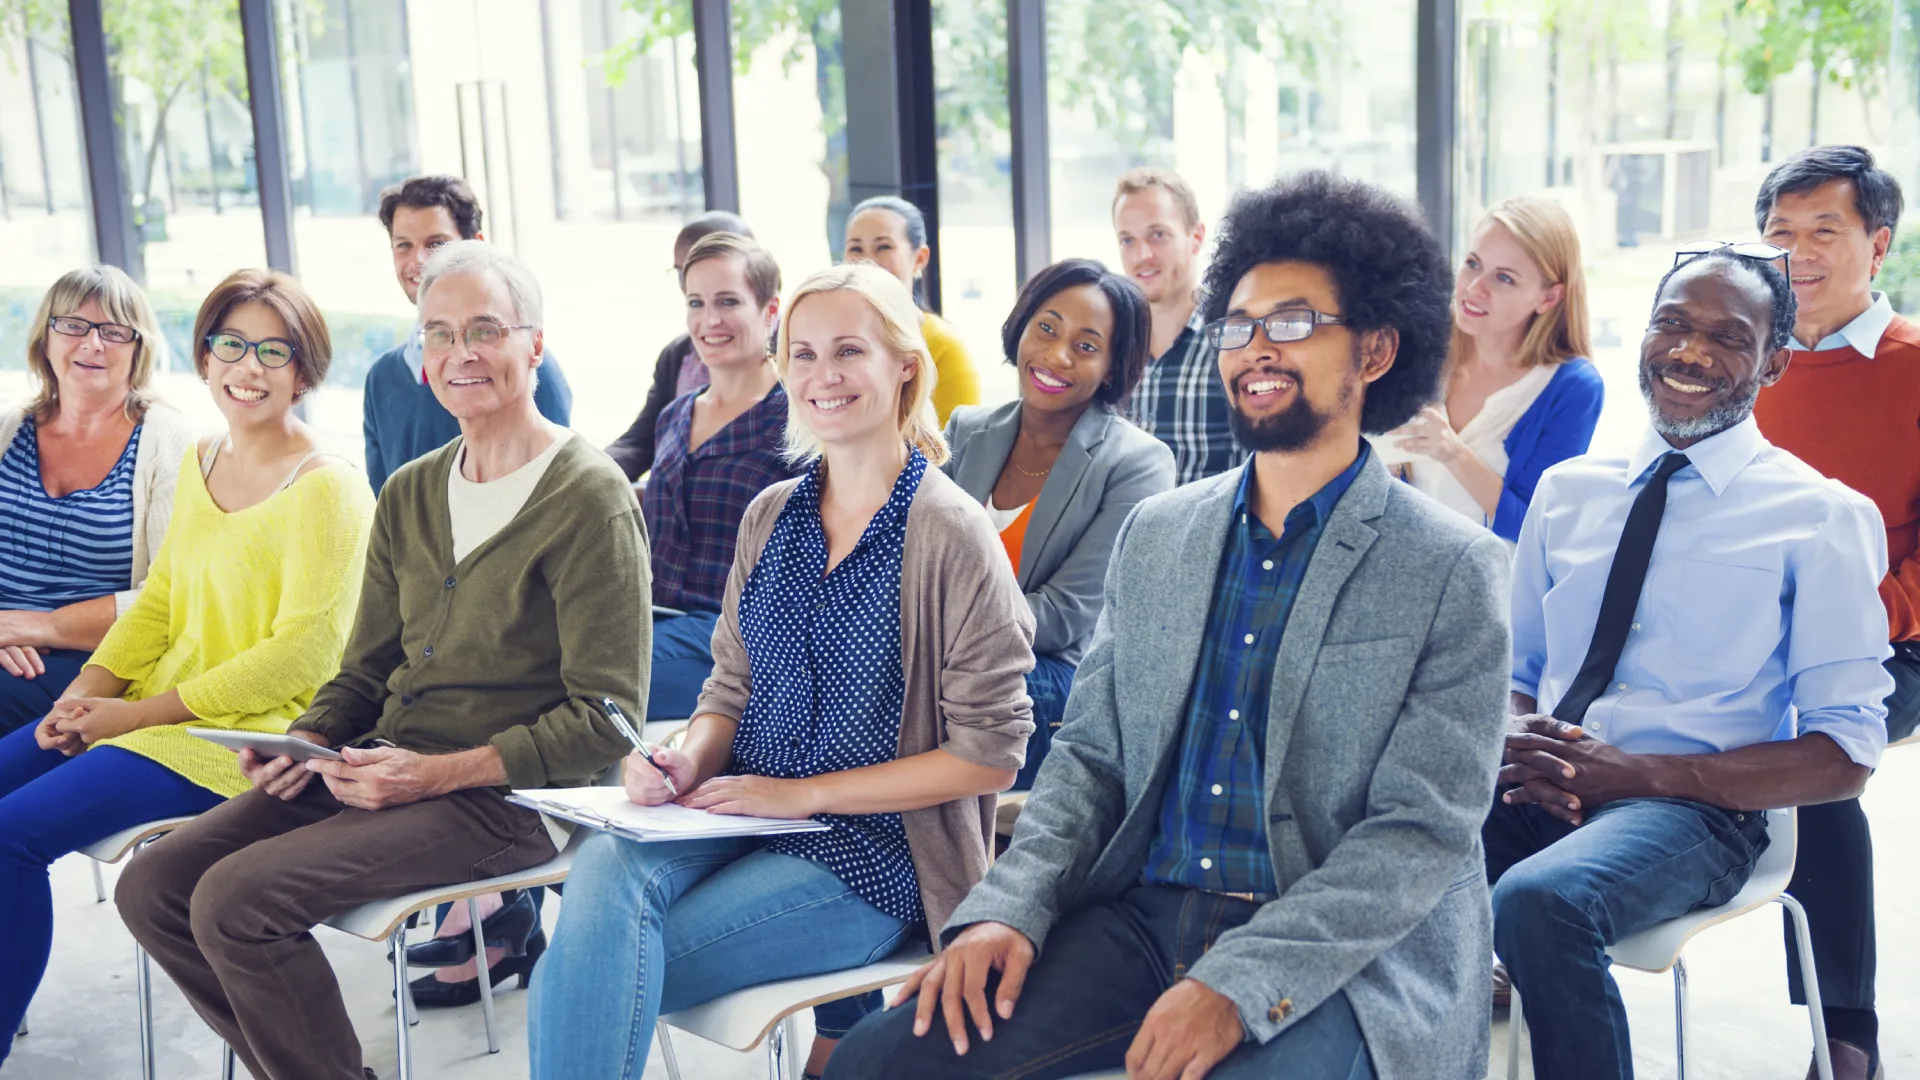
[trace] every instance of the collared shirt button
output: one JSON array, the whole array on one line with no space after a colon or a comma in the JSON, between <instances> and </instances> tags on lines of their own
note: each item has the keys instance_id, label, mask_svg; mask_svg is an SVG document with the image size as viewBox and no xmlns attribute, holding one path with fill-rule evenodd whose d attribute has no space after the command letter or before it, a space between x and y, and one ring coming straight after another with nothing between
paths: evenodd
<instances>
[{"instance_id":1,"label":"collared shirt button","mask_svg":"<svg viewBox=\"0 0 1920 1080\"><path fill-rule=\"evenodd\" d=\"M1271 571L1274 567L1274 563L1271 559L1263 561L1263 569Z\"/></svg>"},{"instance_id":2,"label":"collared shirt button","mask_svg":"<svg viewBox=\"0 0 1920 1080\"><path fill-rule=\"evenodd\" d=\"M1641 623L1637 622L1631 623L1631 629L1636 632L1642 629Z\"/></svg>"},{"instance_id":3,"label":"collared shirt button","mask_svg":"<svg viewBox=\"0 0 1920 1080\"><path fill-rule=\"evenodd\" d=\"M1254 634L1249 633L1244 636L1244 643L1250 645L1255 642L1256 638Z\"/></svg>"},{"instance_id":4,"label":"collared shirt button","mask_svg":"<svg viewBox=\"0 0 1920 1080\"><path fill-rule=\"evenodd\" d=\"M1626 692L1629 688L1626 683L1623 682L1616 684L1616 690L1622 692Z\"/></svg>"},{"instance_id":5,"label":"collared shirt button","mask_svg":"<svg viewBox=\"0 0 1920 1080\"><path fill-rule=\"evenodd\" d=\"M1238 720L1240 717L1240 713L1238 709L1234 709L1229 711L1228 715L1230 720Z\"/></svg>"},{"instance_id":6,"label":"collared shirt button","mask_svg":"<svg viewBox=\"0 0 1920 1080\"><path fill-rule=\"evenodd\" d=\"M423 653L423 658L431 658L434 654L433 646L429 645L424 648Z\"/></svg>"},{"instance_id":7,"label":"collared shirt button","mask_svg":"<svg viewBox=\"0 0 1920 1080\"><path fill-rule=\"evenodd\" d=\"M1211 787L1211 793L1216 796L1222 795L1224 791L1223 785L1216 784Z\"/></svg>"},{"instance_id":8,"label":"collared shirt button","mask_svg":"<svg viewBox=\"0 0 1920 1080\"><path fill-rule=\"evenodd\" d=\"M1203 857L1200 861L1200 865L1203 870L1210 870L1213 864L1211 859Z\"/></svg>"}]
</instances>

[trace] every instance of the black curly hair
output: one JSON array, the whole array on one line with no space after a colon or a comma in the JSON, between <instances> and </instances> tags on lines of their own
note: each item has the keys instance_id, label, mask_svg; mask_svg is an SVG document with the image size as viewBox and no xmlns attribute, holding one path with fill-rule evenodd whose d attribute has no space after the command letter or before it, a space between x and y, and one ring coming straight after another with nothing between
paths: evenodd
<instances>
[{"instance_id":1,"label":"black curly hair","mask_svg":"<svg viewBox=\"0 0 1920 1080\"><path fill-rule=\"evenodd\" d=\"M1057 262L1035 273L1022 289L1000 331L1006 363L1018 367L1019 342L1029 322L1047 300L1067 289L1083 285L1094 285L1104 294L1112 311L1114 323L1108 345L1110 364L1108 380L1095 392L1094 402L1115 411L1131 394L1143 374L1150 350L1151 314L1148 302L1135 283L1092 259L1076 258Z\"/></svg>"},{"instance_id":2,"label":"black curly hair","mask_svg":"<svg viewBox=\"0 0 1920 1080\"><path fill-rule=\"evenodd\" d=\"M1452 271L1444 249L1412 206L1372 185L1315 169L1236 196L1218 229L1216 249L1203 281L1205 318L1210 322L1224 316L1233 290L1245 273L1266 262L1299 261L1323 267L1333 279L1345 324L1356 336L1387 328L1398 332L1398 350L1392 369L1365 389L1361 424L1366 433L1380 433L1399 427L1438 397L1451 329Z\"/></svg>"},{"instance_id":3,"label":"black curly hair","mask_svg":"<svg viewBox=\"0 0 1920 1080\"><path fill-rule=\"evenodd\" d=\"M1771 295L1771 331L1767 349L1768 356L1788 347L1797 318L1797 301L1787 274L1772 262L1754 257L1735 254L1731 248L1722 248L1677 264L1662 277L1656 290L1652 310L1657 310L1670 280L1680 269L1707 260L1725 260L1755 273L1767 287Z\"/></svg>"}]
</instances>

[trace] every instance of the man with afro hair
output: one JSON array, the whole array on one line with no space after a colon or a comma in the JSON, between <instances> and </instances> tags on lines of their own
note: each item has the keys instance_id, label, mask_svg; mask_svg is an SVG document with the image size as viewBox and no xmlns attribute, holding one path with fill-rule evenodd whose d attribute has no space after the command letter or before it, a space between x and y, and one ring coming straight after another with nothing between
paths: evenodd
<instances>
[{"instance_id":1,"label":"man with afro hair","mask_svg":"<svg viewBox=\"0 0 1920 1080\"><path fill-rule=\"evenodd\" d=\"M829 1077L1065 1077L1121 1067L1146 1080L1468 1079L1485 1075L1490 1005L1484 979L1491 935L1478 835L1494 785L1508 668L1507 550L1501 540L1391 478L1361 436L1397 427L1435 395L1449 331L1450 274L1443 250L1408 205L1361 183L1312 172L1238 197L1223 222L1203 304L1238 442L1254 451L1240 467L1141 502L1115 542L1103 611L1066 711L1009 849L939 932L946 948L905 984L895 1010L869 1016L836 1050Z\"/></svg>"}]
</instances>

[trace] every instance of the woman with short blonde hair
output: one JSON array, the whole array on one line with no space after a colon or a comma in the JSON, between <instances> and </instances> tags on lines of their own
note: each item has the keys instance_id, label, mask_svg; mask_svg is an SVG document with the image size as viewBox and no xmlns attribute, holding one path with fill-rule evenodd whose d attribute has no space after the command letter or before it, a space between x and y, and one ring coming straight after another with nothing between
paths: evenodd
<instances>
[{"instance_id":1,"label":"woman with short blonde hair","mask_svg":"<svg viewBox=\"0 0 1920 1080\"><path fill-rule=\"evenodd\" d=\"M0 602L0 735L40 719L67 687L119 615L133 603L168 526L178 469L192 434L183 416L153 403L148 389L166 348L154 313L141 288L116 267L96 266L66 272L45 293L30 331L26 359L36 390L23 406L0 410Z\"/></svg>"},{"instance_id":2,"label":"woman with short blonde hair","mask_svg":"<svg viewBox=\"0 0 1920 1080\"><path fill-rule=\"evenodd\" d=\"M1402 475L1416 487L1515 543L1539 476L1554 463L1587 452L1604 399L1603 383L1590 359L1586 287L1577 232L1566 209L1543 197L1518 197L1496 204L1480 222L1456 278L1453 329L1443 401L1428 407L1395 433Z\"/></svg>"},{"instance_id":3,"label":"woman with short blonde hair","mask_svg":"<svg viewBox=\"0 0 1920 1080\"><path fill-rule=\"evenodd\" d=\"M872 266L841 266L808 277L784 305L778 362L789 400L788 447L807 472L762 491L744 515L713 648L714 666L682 747L625 763L627 797L641 805L677 802L716 813L816 820L826 831L753 839L641 844L598 833L579 849L552 949L536 972L530 1015L532 1074L540 1080L639 1078L656 1017L757 983L858 967L886 956L911 936L938 932L989 863L996 796L1015 779L1033 723L1023 675L1033 664L1034 621L983 506L932 465L948 454L928 401L930 363L905 286ZM821 1073L834 1041L878 1003L878 994L821 1006L810 1073Z\"/></svg>"}]
</instances>

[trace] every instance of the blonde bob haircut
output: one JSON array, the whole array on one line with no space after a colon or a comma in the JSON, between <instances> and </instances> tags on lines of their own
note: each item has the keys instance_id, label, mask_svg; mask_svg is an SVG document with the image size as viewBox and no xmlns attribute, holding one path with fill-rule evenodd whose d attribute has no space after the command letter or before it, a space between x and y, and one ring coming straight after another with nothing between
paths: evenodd
<instances>
[{"instance_id":1,"label":"blonde bob haircut","mask_svg":"<svg viewBox=\"0 0 1920 1080\"><path fill-rule=\"evenodd\" d=\"M97 300L108 321L132 327L137 332L124 409L129 420L140 422L153 400L149 390L153 375L166 348L162 330L144 291L122 271L114 266L102 265L68 271L55 281L43 298L28 336L27 367L39 386L26 409L38 424L49 422L59 413L59 385L46 349L51 331L49 324L54 317L74 315L89 299Z\"/></svg>"},{"instance_id":2,"label":"blonde bob haircut","mask_svg":"<svg viewBox=\"0 0 1920 1080\"><path fill-rule=\"evenodd\" d=\"M1557 364L1572 358L1591 356L1587 295L1578 236L1569 213L1557 203L1541 197L1522 196L1504 200L1490 209L1481 223L1496 221L1507 229L1541 273L1547 285L1564 285L1564 296L1551 310L1531 317L1518 357L1522 368ZM1449 351L1450 370L1472 356L1473 339L1460 330L1456 315Z\"/></svg>"},{"instance_id":3,"label":"blonde bob haircut","mask_svg":"<svg viewBox=\"0 0 1920 1080\"><path fill-rule=\"evenodd\" d=\"M891 274L871 263L838 264L810 275L790 295L783 306L775 364L783 383L787 383L791 362L791 328L799 305L810 295L844 291L858 294L879 316L882 328L880 346L899 358L913 357L915 370L903 386L895 417L902 438L936 466L946 463L950 453L931 402L937 374L921 329L922 315L906 286ZM789 460L802 464L819 457L823 446L804 422L798 399L789 394L789 411L783 447Z\"/></svg>"}]
</instances>

